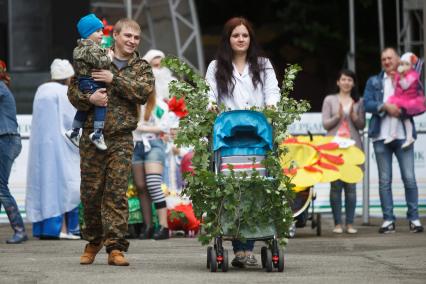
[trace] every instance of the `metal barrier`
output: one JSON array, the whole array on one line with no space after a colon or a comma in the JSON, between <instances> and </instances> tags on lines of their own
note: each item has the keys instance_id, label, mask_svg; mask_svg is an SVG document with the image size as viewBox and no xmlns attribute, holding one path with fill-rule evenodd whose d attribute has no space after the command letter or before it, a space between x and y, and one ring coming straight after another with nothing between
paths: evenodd
<instances>
[{"instance_id":1,"label":"metal barrier","mask_svg":"<svg viewBox=\"0 0 426 284\"><path fill-rule=\"evenodd\" d=\"M370 195L370 177L369 173L370 169L370 158L369 160L370 154L370 138L368 137L368 133L367 131L363 131L363 147L365 157L366 157L364 165L364 166L363 188L362 193L363 197L362 212L363 225L368 225L369 223L369 215Z\"/></svg>"}]
</instances>

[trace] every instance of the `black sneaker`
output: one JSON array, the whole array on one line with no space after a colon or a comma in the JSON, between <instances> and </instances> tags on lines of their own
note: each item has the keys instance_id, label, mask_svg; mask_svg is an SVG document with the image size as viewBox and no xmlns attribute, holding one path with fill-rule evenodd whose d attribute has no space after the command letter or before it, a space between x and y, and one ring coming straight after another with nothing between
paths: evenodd
<instances>
[{"instance_id":1,"label":"black sneaker","mask_svg":"<svg viewBox=\"0 0 426 284\"><path fill-rule=\"evenodd\" d=\"M234 267L240 268L244 268L246 263L246 257L243 255L237 254L231 262L231 265Z\"/></svg>"},{"instance_id":2,"label":"black sneaker","mask_svg":"<svg viewBox=\"0 0 426 284\"><path fill-rule=\"evenodd\" d=\"M378 232L382 234L393 233L395 233L395 224L393 221L392 223L385 227L380 227Z\"/></svg>"},{"instance_id":3,"label":"black sneaker","mask_svg":"<svg viewBox=\"0 0 426 284\"><path fill-rule=\"evenodd\" d=\"M415 233L420 233L424 231L424 230L423 226L419 225L421 226L417 226L410 221L409 220L409 224L410 232Z\"/></svg>"},{"instance_id":4,"label":"black sneaker","mask_svg":"<svg viewBox=\"0 0 426 284\"><path fill-rule=\"evenodd\" d=\"M162 226L160 226L160 229L156 232L154 234L153 238L156 240L161 240L168 239L169 237L169 229Z\"/></svg>"}]
</instances>

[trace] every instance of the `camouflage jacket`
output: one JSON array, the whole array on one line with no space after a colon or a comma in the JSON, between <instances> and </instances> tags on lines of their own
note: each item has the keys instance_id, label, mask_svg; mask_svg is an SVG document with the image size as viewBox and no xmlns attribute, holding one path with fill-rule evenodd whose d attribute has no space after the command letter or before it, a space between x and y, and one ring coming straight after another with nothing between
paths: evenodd
<instances>
[{"instance_id":1,"label":"camouflage jacket","mask_svg":"<svg viewBox=\"0 0 426 284\"><path fill-rule=\"evenodd\" d=\"M95 42L89 39L80 39L77 46L73 52L73 65L77 76L91 76L92 69L109 69L111 64L110 56L109 58L108 54L108 50L95 43Z\"/></svg>"},{"instance_id":2,"label":"camouflage jacket","mask_svg":"<svg viewBox=\"0 0 426 284\"><path fill-rule=\"evenodd\" d=\"M136 53L134 53L132 58L129 60L128 65L120 70L112 63L109 69L113 74L113 78L112 83L107 84L107 89L108 103L104 131L105 135L115 135L132 131L136 128L138 120L138 108L140 104L145 104L149 95L154 91L154 77L152 71L151 66ZM94 105L89 102L89 98L90 94L84 94L78 90L78 80L74 76L67 93L70 102L79 110L84 111L88 111L88 117L84 126L85 129L93 129L94 109Z\"/></svg>"}]
</instances>

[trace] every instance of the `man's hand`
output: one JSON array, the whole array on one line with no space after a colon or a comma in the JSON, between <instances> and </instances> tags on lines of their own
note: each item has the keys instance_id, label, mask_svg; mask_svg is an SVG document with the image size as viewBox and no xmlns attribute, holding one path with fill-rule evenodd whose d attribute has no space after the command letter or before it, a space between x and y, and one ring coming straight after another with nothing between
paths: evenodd
<instances>
[{"instance_id":1,"label":"man's hand","mask_svg":"<svg viewBox=\"0 0 426 284\"><path fill-rule=\"evenodd\" d=\"M95 106L99 106L106 107L108 102L108 100L107 93L105 88L101 88L97 90L92 94L90 95L89 99L90 103L94 104Z\"/></svg>"},{"instance_id":2,"label":"man's hand","mask_svg":"<svg viewBox=\"0 0 426 284\"><path fill-rule=\"evenodd\" d=\"M401 112L397 105L386 103L385 103L383 107L383 108L390 116L395 117L399 117L401 114Z\"/></svg>"},{"instance_id":3,"label":"man's hand","mask_svg":"<svg viewBox=\"0 0 426 284\"><path fill-rule=\"evenodd\" d=\"M108 84L110 84L111 83L113 79L113 75L111 71L107 70L94 70L91 74L94 81L104 82Z\"/></svg>"}]
</instances>

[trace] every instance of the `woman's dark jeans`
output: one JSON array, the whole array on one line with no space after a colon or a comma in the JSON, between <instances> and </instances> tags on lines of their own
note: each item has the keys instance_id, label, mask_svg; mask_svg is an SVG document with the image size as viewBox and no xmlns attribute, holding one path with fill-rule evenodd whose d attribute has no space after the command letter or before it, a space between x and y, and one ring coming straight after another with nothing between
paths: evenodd
<instances>
[{"instance_id":1,"label":"woman's dark jeans","mask_svg":"<svg viewBox=\"0 0 426 284\"><path fill-rule=\"evenodd\" d=\"M21 233L25 231L24 226L23 220L19 212L17 204L14 198L11 194L8 186L8 182L11 171L12 165L14 161L21 151L21 140L19 135L10 134L0 135L0 203L4 208L9 219L11 226L16 233Z\"/></svg>"},{"instance_id":2,"label":"woman's dark jeans","mask_svg":"<svg viewBox=\"0 0 426 284\"><path fill-rule=\"evenodd\" d=\"M88 93L92 94L98 89L107 87L104 82L99 82L95 81L90 77L85 77L83 76L78 78L79 82L79 90L84 93ZM104 129L104 123L106 115L107 107L95 106L94 109L94 129ZM77 111L73 123L72 128L82 128L87 118L88 114L86 111Z\"/></svg>"},{"instance_id":3,"label":"woman's dark jeans","mask_svg":"<svg viewBox=\"0 0 426 284\"><path fill-rule=\"evenodd\" d=\"M255 240L246 240L246 242L243 242L239 240L233 240L232 243L234 253L241 251L253 251L254 247Z\"/></svg>"}]
</instances>

